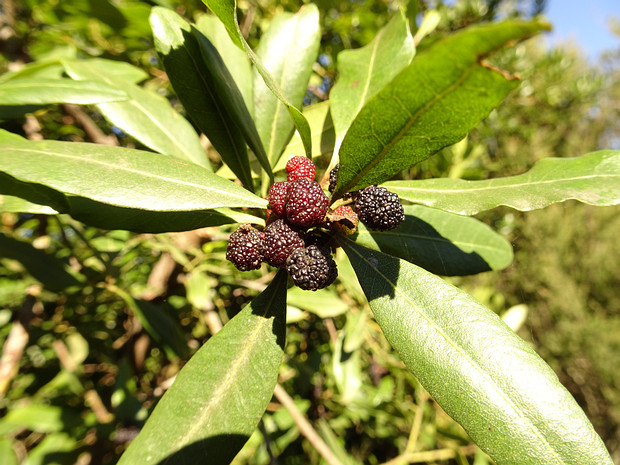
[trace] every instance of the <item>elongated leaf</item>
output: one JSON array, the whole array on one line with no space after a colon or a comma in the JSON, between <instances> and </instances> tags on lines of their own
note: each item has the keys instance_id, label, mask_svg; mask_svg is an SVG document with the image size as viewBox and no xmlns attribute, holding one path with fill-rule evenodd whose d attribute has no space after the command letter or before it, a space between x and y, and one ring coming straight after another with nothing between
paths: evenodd
<instances>
[{"instance_id":1,"label":"elongated leaf","mask_svg":"<svg viewBox=\"0 0 620 465\"><path fill-rule=\"evenodd\" d=\"M161 57L170 81L189 116L200 130L205 134L225 162L248 190L253 190L253 186L246 144L241 129L232 118L223 102L218 96L215 82L217 78L213 76L203 59L200 46L188 23L173 11L159 7L154 7L150 17L156 48Z\"/></svg>"},{"instance_id":2,"label":"elongated leaf","mask_svg":"<svg viewBox=\"0 0 620 465\"><path fill-rule=\"evenodd\" d=\"M230 118L240 130L249 146L267 174L272 177L271 166L253 120L244 102L243 96L237 87L233 78L227 69L223 60L216 49L202 33L195 28L191 29L199 45L203 60L213 79L216 96L222 103Z\"/></svg>"},{"instance_id":3,"label":"elongated leaf","mask_svg":"<svg viewBox=\"0 0 620 465\"><path fill-rule=\"evenodd\" d=\"M70 79L25 78L21 79L13 79L0 84L0 105L20 105L61 103L88 104L128 100L127 94L123 91L100 82L87 81L77 82Z\"/></svg>"},{"instance_id":4,"label":"elongated leaf","mask_svg":"<svg viewBox=\"0 0 620 465\"><path fill-rule=\"evenodd\" d=\"M303 113L309 123L311 129L312 147L312 158L332 153L335 145L335 137L334 126L330 112L330 101L325 101L305 107L304 106ZM285 169L286 164L290 156L301 156L305 155L305 151L302 140L296 131L291 140L284 149L282 158L280 157L274 168L275 172Z\"/></svg>"},{"instance_id":5,"label":"elongated leaf","mask_svg":"<svg viewBox=\"0 0 620 465\"><path fill-rule=\"evenodd\" d=\"M29 202L21 198L7 195L0 195L0 212L7 212L41 214L46 214L51 215L59 213L50 206Z\"/></svg>"},{"instance_id":6,"label":"elongated leaf","mask_svg":"<svg viewBox=\"0 0 620 465\"><path fill-rule=\"evenodd\" d=\"M274 18L261 38L256 54L276 83L278 91L295 107L301 107L312 70L312 66L316 59L320 42L319 17L316 5L309 4L301 9L297 14L281 13ZM254 79L254 114L258 130L272 164L276 163L290 138L294 128L293 122L279 98L265 83L260 69L255 68Z\"/></svg>"},{"instance_id":7,"label":"elongated leaf","mask_svg":"<svg viewBox=\"0 0 620 465\"><path fill-rule=\"evenodd\" d=\"M4 257L14 259L21 263L30 274L47 288L53 291L60 291L68 287L79 285L77 279L67 272L65 268L65 264L61 261L39 249L34 248L31 244L8 237L0 233L0 257Z\"/></svg>"},{"instance_id":8,"label":"elongated leaf","mask_svg":"<svg viewBox=\"0 0 620 465\"><path fill-rule=\"evenodd\" d=\"M229 322L194 355L181 371L173 385L160 401L140 433L119 461L119 465L145 463L168 465L194 463L197 456L206 464L228 464L252 434L271 398L282 359L285 335L286 288L287 274L280 270L270 286Z\"/></svg>"},{"instance_id":9,"label":"elongated leaf","mask_svg":"<svg viewBox=\"0 0 620 465\"><path fill-rule=\"evenodd\" d=\"M88 64L88 69L93 73L93 77L114 77L114 81L113 86L117 86L117 82L120 81L136 84L146 79L150 76L142 69L129 63L120 61L96 58L90 58L86 60L66 59L60 60L64 70L67 64L76 62ZM78 69L82 70L83 66Z\"/></svg>"},{"instance_id":10,"label":"elongated leaf","mask_svg":"<svg viewBox=\"0 0 620 465\"><path fill-rule=\"evenodd\" d=\"M0 141L7 141L16 140L21 141L19 140L24 140L26 139L16 134L3 129L0 129Z\"/></svg>"},{"instance_id":11,"label":"elongated leaf","mask_svg":"<svg viewBox=\"0 0 620 465\"><path fill-rule=\"evenodd\" d=\"M343 245L350 259L373 312L386 337L412 372L446 412L462 425L474 441L500 465L590 464L594 465L611 464L611 458L585 415L567 390L561 385L552 369L520 338L509 329L498 316L470 296L417 266L377 251L372 251L346 240Z\"/></svg>"},{"instance_id":12,"label":"elongated leaf","mask_svg":"<svg viewBox=\"0 0 620 465\"><path fill-rule=\"evenodd\" d=\"M587 154L577 158L550 158L539 160L529 172L516 176L478 181L469 181L457 179L433 179L414 181L390 181L383 185L397 194L402 199L465 215L471 215L503 205L524 211L543 208L551 204L572 199L592 205L616 205L620 203L620 151L604 150Z\"/></svg>"},{"instance_id":13,"label":"elongated leaf","mask_svg":"<svg viewBox=\"0 0 620 465\"><path fill-rule=\"evenodd\" d=\"M236 45L231 38L222 22L215 15L205 14L197 18L195 26L201 33L205 35L218 51L226 67L229 71L235 82L242 96L249 113L253 116L253 87L252 68L251 63L245 51Z\"/></svg>"},{"instance_id":14,"label":"elongated leaf","mask_svg":"<svg viewBox=\"0 0 620 465\"><path fill-rule=\"evenodd\" d=\"M0 168L9 177L0 178L0 194L17 195L28 200L51 206L59 211L66 211L67 207L62 195L75 196L118 207L164 212L202 210L223 207L266 207L266 201L245 190L239 186L195 165L143 151L91 144L50 141L16 141L0 142ZM25 182L29 185L30 192L47 197L41 202L29 197L23 192L17 193Z\"/></svg>"},{"instance_id":15,"label":"elongated leaf","mask_svg":"<svg viewBox=\"0 0 620 465\"><path fill-rule=\"evenodd\" d=\"M285 106L304 144L305 151L308 156L312 153L311 144L310 128L306 119L296 106L289 100L287 96L279 87L278 83L270 74L268 70L246 42L241 32L237 23L236 8L236 0L202 0L207 6L222 22L228 31L233 41L245 50L267 86L273 93ZM312 11L317 11L315 6L311 4L303 7ZM308 23L308 27L315 28L318 30L318 24L315 26ZM295 37L286 37L285 41L290 41ZM255 102L256 100L256 84L255 87ZM255 117L258 116L255 108ZM291 60L295 59L292 55Z\"/></svg>"},{"instance_id":16,"label":"elongated leaf","mask_svg":"<svg viewBox=\"0 0 620 465\"><path fill-rule=\"evenodd\" d=\"M388 83L405 67L411 62L415 52L415 46L409 29L408 20L405 14L401 9L386 26L379 31L373 41L361 48L353 50L345 50L339 53L337 58L338 80L331 91L332 112L337 140L341 142L346 132L363 105Z\"/></svg>"},{"instance_id":17,"label":"elongated leaf","mask_svg":"<svg viewBox=\"0 0 620 465\"><path fill-rule=\"evenodd\" d=\"M508 42L526 38L548 27L545 23L510 20L501 23L470 27L439 42L417 57L386 86L366 104L352 124L343 141L340 152L340 168L336 195L386 181L395 174L429 157L442 148L460 140L496 107L518 83L516 79L486 64L484 58Z\"/></svg>"},{"instance_id":18,"label":"elongated leaf","mask_svg":"<svg viewBox=\"0 0 620 465\"><path fill-rule=\"evenodd\" d=\"M446 276L469 275L491 270L503 269L512 262L513 252L510 243L483 223L473 218L465 217L422 206L405 205L405 221L396 229L389 231L370 231L362 223L358 227L358 234L355 239L359 244L406 260L434 273Z\"/></svg>"},{"instance_id":19,"label":"elongated leaf","mask_svg":"<svg viewBox=\"0 0 620 465\"><path fill-rule=\"evenodd\" d=\"M79 80L100 81L112 87L124 90L129 97L128 101L98 104L97 107L108 121L120 128L141 142L146 146L160 153L184 160L190 161L207 169L211 169L208 159L197 134L189 122L175 111L166 99L137 85L127 81L127 76L116 77L114 65L106 73L107 60L68 60L63 62L67 73L74 79Z\"/></svg>"}]
</instances>

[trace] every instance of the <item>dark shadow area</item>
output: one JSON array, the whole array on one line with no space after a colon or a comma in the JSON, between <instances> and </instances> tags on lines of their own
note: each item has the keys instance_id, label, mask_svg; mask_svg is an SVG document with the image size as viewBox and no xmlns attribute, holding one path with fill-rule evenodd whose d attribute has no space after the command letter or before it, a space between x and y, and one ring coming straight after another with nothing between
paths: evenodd
<instances>
[{"instance_id":1,"label":"dark shadow area","mask_svg":"<svg viewBox=\"0 0 620 465\"><path fill-rule=\"evenodd\" d=\"M71 275L65 269L65 265L62 261L43 251L35 248L29 243L17 240L0 233L0 257L10 258L18 261L32 276L43 284L48 289L58 292L72 286L77 286L81 284Z\"/></svg>"},{"instance_id":2,"label":"dark shadow area","mask_svg":"<svg viewBox=\"0 0 620 465\"><path fill-rule=\"evenodd\" d=\"M370 231L366 229L359 232L355 237L356 242L410 262L427 270L432 273L445 276L459 276L470 275L492 270L492 268L483 257L476 252L464 252L449 239L442 235L429 223L413 215L406 215L405 220L399 227L391 231Z\"/></svg>"},{"instance_id":3,"label":"dark shadow area","mask_svg":"<svg viewBox=\"0 0 620 465\"><path fill-rule=\"evenodd\" d=\"M398 280L401 268L399 259L395 257L360 245L356 242L350 240L342 239L341 244L349 259L354 269L360 284L368 300L371 301L377 298L388 296L391 299L395 297L395 286Z\"/></svg>"},{"instance_id":4,"label":"dark shadow area","mask_svg":"<svg viewBox=\"0 0 620 465\"><path fill-rule=\"evenodd\" d=\"M248 440L249 436L238 434L225 434L206 438L200 441L193 443L182 448L176 452L157 462L157 465L216 465L220 464L224 465L228 465Z\"/></svg>"},{"instance_id":5,"label":"dark shadow area","mask_svg":"<svg viewBox=\"0 0 620 465\"><path fill-rule=\"evenodd\" d=\"M252 314L266 318L273 318L273 333L276 337L276 342L284 351L286 343L286 299L288 275L285 270L280 269L272 281L266 289L249 304L252 306Z\"/></svg>"}]
</instances>

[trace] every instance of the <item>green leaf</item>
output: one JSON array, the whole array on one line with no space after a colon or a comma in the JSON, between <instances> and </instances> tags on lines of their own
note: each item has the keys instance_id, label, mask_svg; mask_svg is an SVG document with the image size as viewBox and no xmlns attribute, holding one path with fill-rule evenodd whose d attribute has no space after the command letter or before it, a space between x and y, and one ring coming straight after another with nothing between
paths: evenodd
<instances>
[{"instance_id":1,"label":"green leaf","mask_svg":"<svg viewBox=\"0 0 620 465\"><path fill-rule=\"evenodd\" d=\"M198 136L189 122L175 111L166 99L137 85L127 81L127 74L116 75L116 66L111 66L107 70L109 60L93 60L67 60L63 62L67 72L72 78L77 80L100 81L112 87L124 90L129 97L128 101L98 104L97 108L109 122L118 127L148 147L160 153L191 162L206 168L211 169L206 153L201 144Z\"/></svg>"},{"instance_id":2,"label":"green leaf","mask_svg":"<svg viewBox=\"0 0 620 465\"><path fill-rule=\"evenodd\" d=\"M14 196L0 195L0 212L26 213L37 214L42 214L51 215L59 213L49 206L30 202Z\"/></svg>"},{"instance_id":3,"label":"green leaf","mask_svg":"<svg viewBox=\"0 0 620 465\"><path fill-rule=\"evenodd\" d=\"M104 84L100 82L94 82L86 81L80 82L69 79L29 78L13 79L0 84L0 105L21 105L62 103L85 104L94 104L104 102L122 101L128 98L127 94L121 90Z\"/></svg>"},{"instance_id":4,"label":"green leaf","mask_svg":"<svg viewBox=\"0 0 620 465\"><path fill-rule=\"evenodd\" d=\"M519 82L514 78L484 62L487 56L509 42L526 38L548 27L545 23L509 20L501 23L470 27L439 42L417 57L363 107L344 138L339 154L340 167L335 196L387 180L397 173L431 156L439 150L460 140L496 107Z\"/></svg>"},{"instance_id":5,"label":"green leaf","mask_svg":"<svg viewBox=\"0 0 620 465\"><path fill-rule=\"evenodd\" d=\"M264 33L256 50L256 54L275 83L277 91L276 93L263 78L261 69L257 67L254 74L254 112L257 128L272 164L277 162L294 129L293 121L286 111L285 104L281 101L283 97L295 107L300 108L307 89L309 79L312 72L312 66L316 59L320 42L319 15L317 7L309 3L296 14L282 13L274 18Z\"/></svg>"},{"instance_id":6,"label":"green leaf","mask_svg":"<svg viewBox=\"0 0 620 465\"><path fill-rule=\"evenodd\" d=\"M230 74L233 78L242 96L249 113L253 116L253 89L252 68L251 63L246 53L233 42L222 22L215 16L208 14L203 14L196 21L195 27L207 37L217 50Z\"/></svg>"},{"instance_id":7,"label":"green leaf","mask_svg":"<svg viewBox=\"0 0 620 465\"><path fill-rule=\"evenodd\" d=\"M233 41L245 50L269 89L285 106L304 144L306 155L310 155L312 151L310 129L307 121L301 112L289 100L287 95L280 89L279 84L271 75L258 56L254 53L245 40L237 23L235 0L203 0L209 9L222 21ZM318 27L318 11L315 5L311 4L304 6L297 15L302 15L306 18L311 18L312 22L308 21L305 26L317 31L316 34L320 34ZM305 46L295 51L295 55L288 58L295 61L295 56L305 50ZM296 37L286 37L283 39L289 42ZM309 33L305 31L296 31L305 36ZM259 116L255 107L255 119ZM257 86L255 83L255 103ZM310 12L304 13L305 8ZM320 37L312 40L320 40ZM270 153L269 147L266 152ZM316 46L318 52L318 42Z\"/></svg>"},{"instance_id":8,"label":"green leaf","mask_svg":"<svg viewBox=\"0 0 620 465\"><path fill-rule=\"evenodd\" d=\"M64 410L57 406L38 404L30 404L17 407L9 410L0 422L0 434L5 435L21 427L23 427L35 432L44 433L49 433L61 431L65 425L63 419L63 415L69 414L69 410Z\"/></svg>"},{"instance_id":9,"label":"green leaf","mask_svg":"<svg viewBox=\"0 0 620 465\"><path fill-rule=\"evenodd\" d=\"M159 212L173 212L210 209L224 207L252 207L265 208L267 202L237 185L195 165L149 152L94 144L51 141L16 141L0 142L0 169L9 176L0 177L0 194L16 195L30 201L50 206L60 212L68 211L68 206L63 196L74 196L118 207ZM39 202L35 195L46 199Z\"/></svg>"},{"instance_id":10,"label":"green leaf","mask_svg":"<svg viewBox=\"0 0 620 465\"><path fill-rule=\"evenodd\" d=\"M311 154L313 158L332 153L334 150L335 139L334 124L330 112L330 101L325 101L304 107L303 112L311 128L312 150ZM301 139L298 132L295 132L290 142L285 148L283 152L284 156L280 157L274 168L274 172L284 170L290 156L305 156L305 150Z\"/></svg>"},{"instance_id":11,"label":"green leaf","mask_svg":"<svg viewBox=\"0 0 620 465\"><path fill-rule=\"evenodd\" d=\"M366 102L386 85L405 67L410 63L415 53L415 46L409 28L408 19L401 9L384 28L379 31L373 41L361 48L353 50L344 50L338 54L337 61L338 79L330 93L332 112L337 140L341 142L354 119Z\"/></svg>"},{"instance_id":12,"label":"green leaf","mask_svg":"<svg viewBox=\"0 0 620 465\"><path fill-rule=\"evenodd\" d=\"M200 45L190 25L174 11L159 7L154 7L150 17L156 48L161 57L171 84L189 116L200 130L205 134L225 162L248 190L253 190L253 185L246 145L242 130L229 112L224 102L218 94L216 83L221 74L214 76L211 71L213 67L222 68L221 73L228 73L220 60L209 68L204 61ZM231 78L228 84L234 86Z\"/></svg>"},{"instance_id":13,"label":"green leaf","mask_svg":"<svg viewBox=\"0 0 620 465\"><path fill-rule=\"evenodd\" d=\"M549 158L538 161L529 172L516 176L477 181L444 178L413 181L392 181L384 183L385 187L399 195L401 199L464 215L471 215L503 205L524 211L543 208L554 203L574 199L587 204L602 206L609 205L616 205L620 203L620 151L603 150L574 158Z\"/></svg>"},{"instance_id":14,"label":"green leaf","mask_svg":"<svg viewBox=\"0 0 620 465\"><path fill-rule=\"evenodd\" d=\"M64 263L53 256L48 254L41 250L35 248L29 243L17 240L7 236L0 234L0 257L10 258L19 261L27 271L47 288L53 291L61 291L69 287L81 284L73 276L66 271Z\"/></svg>"},{"instance_id":15,"label":"green leaf","mask_svg":"<svg viewBox=\"0 0 620 465\"><path fill-rule=\"evenodd\" d=\"M0 457L2 457L5 465L19 465L17 457L12 445L12 440L4 437L0 437Z\"/></svg>"},{"instance_id":16,"label":"green leaf","mask_svg":"<svg viewBox=\"0 0 620 465\"><path fill-rule=\"evenodd\" d=\"M20 141L26 139L16 134L3 129L0 129L0 142L16 140Z\"/></svg>"},{"instance_id":17,"label":"green leaf","mask_svg":"<svg viewBox=\"0 0 620 465\"><path fill-rule=\"evenodd\" d=\"M355 238L356 242L367 247L401 258L417 265L433 273L448 276L469 275L491 270L500 270L511 264L513 257L511 244L485 224L475 219L416 205L405 205L405 221L396 229L389 231L369 231L361 222L358 228L358 233Z\"/></svg>"},{"instance_id":18,"label":"green leaf","mask_svg":"<svg viewBox=\"0 0 620 465\"><path fill-rule=\"evenodd\" d=\"M170 465L193 463L198 455L205 464L228 464L245 443L255 429L272 395L282 359L286 327L285 319L287 274L281 270L268 288L231 320L196 353L179 373L175 382L157 405L141 432L119 461L119 465L141 463L164 464Z\"/></svg>"},{"instance_id":19,"label":"green leaf","mask_svg":"<svg viewBox=\"0 0 620 465\"><path fill-rule=\"evenodd\" d=\"M217 50L197 28L191 29L199 45L203 60L209 72L213 78L213 84L216 96L228 113L229 117L240 130L249 146L266 173L272 177L271 165L268 159L253 119L245 105L243 97L236 85L234 80Z\"/></svg>"},{"instance_id":20,"label":"green leaf","mask_svg":"<svg viewBox=\"0 0 620 465\"><path fill-rule=\"evenodd\" d=\"M407 366L443 409L463 426L473 440L499 464L531 465L562 464L602 465L612 463L606 449L585 415L568 391L562 386L552 369L520 338L505 325L499 317L470 296L417 266L382 253L367 249L349 241L342 244L350 259L376 319L387 339L400 355Z\"/></svg>"}]
</instances>

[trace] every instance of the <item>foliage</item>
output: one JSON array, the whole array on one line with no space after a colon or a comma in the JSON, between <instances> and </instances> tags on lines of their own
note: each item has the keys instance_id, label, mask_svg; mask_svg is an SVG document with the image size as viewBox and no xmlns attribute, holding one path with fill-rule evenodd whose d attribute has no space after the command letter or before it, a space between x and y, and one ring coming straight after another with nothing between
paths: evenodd
<instances>
[{"instance_id":1,"label":"foliage","mask_svg":"<svg viewBox=\"0 0 620 465\"><path fill-rule=\"evenodd\" d=\"M156 7L149 13L156 46L184 112L216 149L205 156L193 127L147 85L135 85L146 77L140 69L114 61L75 56L45 57L0 79L3 115L26 115L38 106L43 121L53 121L58 108L47 104L91 104L139 150L73 142L28 140L0 129L1 206L4 224L0 241L3 318L6 351L30 338L18 377L1 387L8 412L1 422L3 456L16 463L13 447L31 462L68 462L78 458L113 463L152 409L141 432L119 461L135 464L150 460L182 463L206 450L215 463L227 463L248 442L235 461L268 462L267 451L293 458L304 446L291 422L299 409L314 418L331 463L382 462L399 455L411 461L417 445L431 450L426 460L468 459L470 437L498 463L611 463L609 456L583 412L540 357L489 309L432 273L453 277L507 267L513 255L507 242L478 220L449 213L472 213L509 204L525 211L574 198L599 205L617 204L618 152L582 150L582 158L542 160L523 176L475 182L478 189L498 191L485 197L457 195L464 208L444 200L437 182L452 190L464 182L453 179L418 180L413 164L438 172L448 156L466 145L456 169L481 176L493 168L472 169L476 162L493 160L497 153L478 149L504 122L495 108L519 83L506 69L519 69L519 62L504 54L491 65L489 55L502 45L529 37L548 26L540 22L511 20L466 28L454 34L445 24L415 51L404 13L397 13L366 47L337 56L338 81L331 101L300 109L318 50L318 10L310 4L296 14L275 14L253 52L239 29L234 2L206 1L230 34L211 16L191 26L171 10ZM334 199L353 189L399 177L386 183L402 190L408 220L390 234L361 231L353 240L340 238L339 279L333 288L311 294L286 286L285 275L264 269L239 275L224 259L225 240L233 222L263 223L264 193L290 152L314 155L326 170L340 160L342 172ZM287 411L269 403L277 380L301 396ZM389 74L366 65L395 50L404 54ZM434 162L428 157L458 141L491 112L489 120L467 141L442 151ZM285 40L290 30L309 31L304 50ZM207 227L199 234L133 234L126 231L158 233ZM260 433L251 434L266 409L260 431L271 438L259 452ZM526 140L528 125L514 123L513 130ZM558 176L558 165L576 170L570 177ZM288 69L284 65L296 53L302 64ZM122 58L139 56L129 41ZM317 450L305 449L309 461L318 462ZM110 39L129 25L108 29ZM526 181L520 196L507 193ZM568 329L557 341L570 340L574 329ZM552 356L570 355L557 344ZM206 340L179 372L180 364ZM218 334L217 317L228 322ZM278 386L275 391L280 403L287 404ZM315 24L315 29L299 26L301 20ZM480 451L475 463L489 463ZM466 430L449 420L439 405ZM15 85L32 90L15 94ZM225 180L236 177L245 188Z\"/></svg>"}]
</instances>

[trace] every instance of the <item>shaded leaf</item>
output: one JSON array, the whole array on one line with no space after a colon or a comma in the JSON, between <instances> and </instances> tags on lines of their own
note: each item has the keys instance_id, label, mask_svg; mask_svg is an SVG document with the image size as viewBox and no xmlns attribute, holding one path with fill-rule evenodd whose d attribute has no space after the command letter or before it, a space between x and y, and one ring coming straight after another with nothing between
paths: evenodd
<instances>
[{"instance_id":1,"label":"shaded leaf","mask_svg":"<svg viewBox=\"0 0 620 465\"><path fill-rule=\"evenodd\" d=\"M358 228L358 233L355 238L356 242L367 247L401 258L417 265L433 273L446 276L469 275L491 270L501 270L512 263L513 251L509 242L479 220L421 206L405 205L405 221L395 229L390 231L369 231L361 222Z\"/></svg>"},{"instance_id":2,"label":"shaded leaf","mask_svg":"<svg viewBox=\"0 0 620 465\"><path fill-rule=\"evenodd\" d=\"M191 29L199 45L203 60L213 79L216 98L220 100L229 117L240 130L243 136L259 162L268 175L272 175L271 167L253 119L245 105L244 100L231 75L217 50L202 33L195 28Z\"/></svg>"},{"instance_id":3,"label":"shaded leaf","mask_svg":"<svg viewBox=\"0 0 620 465\"><path fill-rule=\"evenodd\" d=\"M41 250L37 249L27 242L20 241L4 235L0 233L0 257L8 258L16 260L36 279L42 283L47 288L53 291L61 291L69 287L80 285L79 281L66 271L64 263L53 256Z\"/></svg>"},{"instance_id":4,"label":"shaded leaf","mask_svg":"<svg viewBox=\"0 0 620 465\"><path fill-rule=\"evenodd\" d=\"M121 90L100 82L88 81L75 81L70 79L24 78L22 79L13 79L0 84L0 105L23 105L60 103L89 104L127 100L127 94Z\"/></svg>"},{"instance_id":5,"label":"shaded leaf","mask_svg":"<svg viewBox=\"0 0 620 465\"><path fill-rule=\"evenodd\" d=\"M379 31L373 41L361 48L353 50L344 50L338 54L337 61L338 79L330 93L330 99L332 103L332 114L337 139L341 142L346 132L363 105L388 83L406 66L411 62L415 52L415 46L409 29L408 20L404 12L400 10L385 27Z\"/></svg>"},{"instance_id":6,"label":"shaded leaf","mask_svg":"<svg viewBox=\"0 0 620 465\"><path fill-rule=\"evenodd\" d=\"M200 130L204 133L225 162L248 190L253 190L253 186L246 145L241 129L232 118L223 102L218 96L215 82L217 78L213 76L204 61L198 41L190 25L174 11L159 7L154 7L150 17L150 22L153 32L156 49L161 57L174 90L181 101L188 115Z\"/></svg>"},{"instance_id":7,"label":"shaded leaf","mask_svg":"<svg viewBox=\"0 0 620 465\"><path fill-rule=\"evenodd\" d=\"M128 100L119 102L97 104L97 108L109 122L118 127L148 147L160 153L191 162L211 170L208 159L197 134L189 122L174 110L166 99L137 85L127 81L128 74L116 75L117 66L113 65L107 70L109 60L68 60L63 62L67 73L74 79L79 80L100 81L112 87L124 90L128 96Z\"/></svg>"},{"instance_id":8,"label":"shaded leaf","mask_svg":"<svg viewBox=\"0 0 620 465\"><path fill-rule=\"evenodd\" d=\"M334 126L330 112L330 101L325 101L304 107L303 112L311 128L312 150L311 154L313 158L332 153L334 151L335 137ZM296 131L291 140L283 150L283 156L280 157L274 168L274 172L284 170L290 156L305 156L305 151L302 140Z\"/></svg>"},{"instance_id":9,"label":"shaded leaf","mask_svg":"<svg viewBox=\"0 0 620 465\"><path fill-rule=\"evenodd\" d=\"M202 210L223 207L265 207L267 202L239 186L195 165L149 152L94 144L51 141L15 141L0 142L0 168L8 176L0 177L0 194L16 195L30 201L47 205L61 212L70 210L65 196L73 196L122 208L167 212Z\"/></svg>"},{"instance_id":10,"label":"shaded leaf","mask_svg":"<svg viewBox=\"0 0 620 465\"><path fill-rule=\"evenodd\" d=\"M285 106L304 144L305 151L308 156L311 152L311 143L310 128L307 121L301 112L289 101L267 69L246 42L241 32L237 23L236 10L236 0L202 0L207 6L222 22L228 31L231 38L236 44L245 50L267 86ZM316 6L310 4L303 7L312 11L317 11ZM292 38L288 37L285 39L288 41ZM255 108L255 117L257 117Z\"/></svg>"},{"instance_id":11,"label":"shaded leaf","mask_svg":"<svg viewBox=\"0 0 620 465\"><path fill-rule=\"evenodd\" d=\"M253 115L253 89L252 68L251 63L246 53L233 42L222 22L215 16L208 14L203 14L196 20L195 27L203 34L204 34L217 50L230 74L233 78L241 94L250 115Z\"/></svg>"},{"instance_id":12,"label":"shaded leaf","mask_svg":"<svg viewBox=\"0 0 620 465\"><path fill-rule=\"evenodd\" d=\"M285 324L286 290L287 274L281 270L267 289L231 320L196 353L180 372L174 384L159 402L142 430L119 461L119 465L141 463L165 464L169 465L193 463L198 453L203 462L211 464L228 464L245 443L255 429L272 395L282 358L286 328Z\"/></svg>"},{"instance_id":13,"label":"shaded leaf","mask_svg":"<svg viewBox=\"0 0 620 465\"><path fill-rule=\"evenodd\" d=\"M316 59L320 42L319 15L316 5L308 4L295 14L280 13L273 19L264 33L256 50L256 55L274 81L279 96L267 83L260 68L254 67L254 116L259 134L272 164L277 162L294 129L294 125L281 100L283 98L296 108L300 108L307 89L309 79L312 72L312 66Z\"/></svg>"},{"instance_id":14,"label":"shaded leaf","mask_svg":"<svg viewBox=\"0 0 620 465\"><path fill-rule=\"evenodd\" d=\"M519 82L514 78L484 62L485 57L509 42L526 38L548 27L545 23L509 20L501 23L470 27L437 43L421 54L362 108L345 136L339 153L340 166L336 197L350 191L386 181L395 174L431 156L439 150L460 140L496 107Z\"/></svg>"},{"instance_id":15,"label":"shaded leaf","mask_svg":"<svg viewBox=\"0 0 620 465\"><path fill-rule=\"evenodd\" d=\"M561 384L552 369L520 338L505 325L499 317L472 297L422 269L405 261L363 247L345 240L343 246L350 259L376 319L388 340L397 351L407 366L443 409L463 426L473 440L499 464L532 465L557 464L611 464L611 458L584 413L567 390Z\"/></svg>"},{"instance_id":16,"label":"shaded leaf","mask_svg":"<svg viewBox=\"0 0 620 465\"><path fill-rule=\"evenodd\" d=\"M543 208L554 203L574 199L587 204L602 206L620 204L620 151L604 150L587 154L577 158L549 158L538 161L531 170L521 175L477 181L444 178L413 181L387 181L384 186L399 195L401 199L464 215L471 215L503 205L524 211Z\"/></svg>"}]
</instances>

